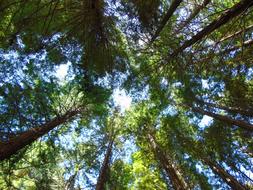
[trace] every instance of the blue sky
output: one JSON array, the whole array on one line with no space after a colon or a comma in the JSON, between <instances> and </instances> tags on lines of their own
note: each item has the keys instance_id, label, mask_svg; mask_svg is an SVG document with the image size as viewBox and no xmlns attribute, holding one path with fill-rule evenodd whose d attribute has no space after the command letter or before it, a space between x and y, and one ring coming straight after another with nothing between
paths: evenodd
<instances>
[{"instance_id":1,"label":"blue sky","mask_svg":"<svg viewBox=\"0 0 253 190\"><path fill-rule=\"evenodd\" d=\"M132 102L132 98L131 97L127 95L126 91L123 89L118 88L114 89L112 96L115 106L121 107L120 108L122 112L123 110L123 112L130 108ZM67 75L69 67L71 63L69 61L68 63L59 65L56 70L55 76L59 79L60 83L61 81L62 83Z\"/></svg>"},{"instance_id":2,"label":"blue sky","mask_svg":"<svg viewBox=\"0 0 253 190\"><path fill-rule=\"evenodd\" d=\"M113 99L115 106L116 106L120 108L121 112L124 112L130 108L132 104L132 98L128 95L124 89L117 88L113 90L112 99ZM59 65L56 70L55 76L59 79L59 82L63 82L68 73L68 70L71 63L69 61L68 63ZM126 153L124 161L129 161L131 156L130 156L134 149L133 145L131 141L127 141L125 145L125 150L127 154ZM204 128L212 123L213 119L213 118L210 117L205 115L202 119L199 125L201 128ZM245 174L251 178L252 178L253 174L252 172L247 170L241 166L241 168L240 168ZM207 80L202 80L203 89L204 88L208 88L210 84L209 85ZM97 179L91 178L95 185Z\"/></svg>"}]
</instances>

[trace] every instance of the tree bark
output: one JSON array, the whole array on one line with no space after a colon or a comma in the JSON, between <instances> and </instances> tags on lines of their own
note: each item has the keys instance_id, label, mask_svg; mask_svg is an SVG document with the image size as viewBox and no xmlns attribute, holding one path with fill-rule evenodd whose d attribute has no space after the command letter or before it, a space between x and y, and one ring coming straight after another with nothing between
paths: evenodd
<instances>
[{"instance_id":1,"label":"tree bark","mask_svg":"<svg viewBox=\"0 0 253 190\"><path fill-rule=\"evenodd\" d=\"M206 158L204 158L202 159L204 163L210 167L215 174L216 174L221 178L234 190L247 190L248 188L246 187L238 181L231 175L220 166L219 164L212 161Z\"/></svg>"},{"instance_id":2,"label":"tree bark","mask_svg":"<svg viewBox=\"0 0 253 190\"><path fill-rule=\"evenodd\" d=\"M188 138L185 138L183 134L179 134L180 142L183 142L182 146L187 146L191 147L192 155L200 160L205 164L210 167L212 171L216 174L228 184L232 189L237 190L245 190L247 189L244 184L241 184L236 178L231 175L225 170L217 163L211 160L203 154L206 154L205 148L203 144L204 143L199 142L197 143L192 140ZM203 152L202 151L200 155L200 150L204 151Z\"/></svg>"},{"instance_id":3,"label":"tree bark","mask_svg":"<svg viewBox=\"0 0 253 190\"><path fill-rule=\"evenodd\" d=\"M227 49L220 50L220 52L216 54L214 54L214 52L211 54L212 56L209 55L209 56L206 55L204 59L198 60L198 64L200 62L204 62L210 60L213 56L224 55L225 52L227 54L233 51L238 50L238 49L250 46L252 44L252 40L248 40L243 42L239 45L236 45ZM201 51L206 51L211 48L216 48L218 44L222 43L223 42L238 36L239 35L243 33L245 33L253 29L253 25L249 25L249 26L232 34L225 37L214 43L204 47L204 48L201 49Z\"/></svg>"},{"instance_id":4,"label":"tree bark","mask_svg":"<svg viewBox=\"0 0 253 190\"><path fill-rule=\"evenodd\" d=\"M157 158L160 164L166 173L170 180L174 189L177 190L187 190L189 189L186 182L185 182L183 178L179 172L176 168L174 164L168 159L159 146L156 141L154 137L151 133L148 133L147 136L148 141L156 158Z\"/></svg>"},{"instance_id":5,"label":"tree bark","mask_svg":"<svg viewBox=\"0 0 253 190\"><path fill-rule=\"evenodd\" d=\"M196 99L196 102L200 104L201 105L206 105L207 107L211 107L221 109L227 111L231 113L237 113L241 115L252 117L253 117L253 109L252 111L250 110L245 110L240 108L232 107L225 106L212 103L203 101L204 100Z\"/></svg>"},{"instance_id":6,"label":"tree bark","mask_svg":"<svg viewBox=\"0 0 253 190\"><path fill-rule=\"evenodd\" d=\"M231 8L223 13L220 17L212 22L195 35L190 39L184 42L183 45L182 45L171 54L170 57L174 57L176 56L187 48L189 47L211 33L215 30L222 26L228 22L235 17L239 15L246 10L252 6L253 6L253 1L251 0L242 0Z\"/></svg>"},{"instance_id":7,"label":"tree bark","mask_svg":"<svg viewBox=\"0 0 253 190\"><path fill-rule=\"evenodd\" d=\"M112 147L114 142L113 138L112 138L109 143L107 148L105 156L103 161L102 166L100 170L99 175L97 181L96 188L94 189L99 190L104 190L105 188L106 178L108 173L110 161L110 159L112 155Z\"/></svg>"},{"instance_id":8,"label":"tree bark","mask_svg":"<svg viewBox=\"0 0 253 190\"><path fill-rule=\"evenodd\" d=\"M57 117L46 123L38 127L30 129L27 131L23 133L18 136L11 139L7 142L4 142L0 143L0 161L10 158L13 155L26 146L32 143L40 137L41 137L56 127L66 122L71 119L79 113L79 111L75 110L74 111L70 111L65 113L64 115Z\"/></svg>"},{"instance_id":9,"label":"tree bark","mask_svg":"<svg viewBox=\"0 0 253 190\"><path fill-rule=\"evenodd\" d=\"M209 116L217 120L230 124L235 125L242 128L243 129L245 129L249 131L253 131L253 125L249 123L244 122L246 121L239 120L235 120L230 118L226 116L221 115L211 112L205 110L197 107L190 106L193 112L200 113L200 114Z\"/></svg>"},{"instance_id":10,"label":"tree bark","mask_svg":"<svg viewBox=\"0 0 253 190\"><path fill-rule=\"evenodd\" d=\"M154 42L159 35L160 33L163 29L167 23L168 21L171 17L175 11L182 1L183 0L173 0L171 3L171 4L168 11L166 13L160 24L155 33L152 37L150 43L150 44Z\"/></svg>"}]
</instances>

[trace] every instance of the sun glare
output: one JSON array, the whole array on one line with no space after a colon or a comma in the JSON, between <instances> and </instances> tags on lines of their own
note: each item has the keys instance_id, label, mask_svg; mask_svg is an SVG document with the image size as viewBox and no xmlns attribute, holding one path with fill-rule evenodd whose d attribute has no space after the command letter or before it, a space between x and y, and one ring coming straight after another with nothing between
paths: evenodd
<instances>
[{"instance_id":1,"label":"sun glare","mask_svg":"<svg viewBox=\"0 0 253 190\"><path fill-rule=\"evenodd\" d=\"M61 81L63 81L65 78L67 74L70 63L69 61L68 63L59 65L56 70L55 76Z\"/></svg>"},{"instance_id":2,"label":"sun glare","mask_svg":"<svg viewBox=\"0 0 253 190\"><path fill-rule=\"evenodd\" d=\"M121 111L124 111L130 108L132 100L132 98L131 97L127 95L125 90L117 89L113 92L112 98L113 96L113 100L115 104L115 105L120 107Z\"/></svg>"}]
</instances>

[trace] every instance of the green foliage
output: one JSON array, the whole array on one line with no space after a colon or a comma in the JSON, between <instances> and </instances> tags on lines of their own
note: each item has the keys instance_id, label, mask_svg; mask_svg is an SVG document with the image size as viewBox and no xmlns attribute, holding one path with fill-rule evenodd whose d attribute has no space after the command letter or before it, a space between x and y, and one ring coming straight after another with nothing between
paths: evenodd
<instances>
[{"instance_id":1,"label":"green foliage","mask_svg":"<svg viewBox=\"0 0 253 190\"><path fill-rule=\"evenodd\" d=\"M110 169L110 176L108 184L108 189L115 190L125 190L129 189L129 183L132 183L133 177L131 165L127 164L126 164L121 160L115 160L113 164Z\"/></svg>"},{"instance_id":2,"label":"green foliage","mask_svg":"<svg viewBox=\"0 0 253 190\"><path fill-rule=\"evenodd\" d=\"M64 190L95 189L96 181L102 170L108 147L112 143L111 152L108 158L106 176L103 180L105 189L119 190L130 189L175 189L175 181L185 182L190 189L238 189L238 183L249 189L253 182L245 173L252 170L253 142L252 138L253 98L252 16L253 16L251 0L200 1L192 0L185 1L137 0L87 0L83 1L69 0L0 0L0 157L6 153L7 146L14 142L25 143L29 137L33 140L13 155L0 163L0 189L55 189ZM133 101L131 108L124 112L115 105L112 94L118 88L126 88ZM176 1L180 4L168 20L163 20L167 12ZM44 129L53 123L58 123L48 131L41 133L42 138L36 139L33 132ZM68 72L64 80L57 75L64 63L68 65ZM206 115L213 119L205 124ZM150 41L158 30L154 42ZM67 118L75 110L75 115Z\"/></svg>"},{"instance_id":3,"label":"green foliage","mask_svg":"<svg viewBox=\"0 0 253 190\"><path fill-rule=\"evenodd\" d=\"M143 159L146 157L141 152L137 152L133 154L133 162L132 175L134 176L134 180L132 186L128 189L150 189L148 190L155 189L166 189L166 185L163 180L160 173L154 168L152 168L152 163L149 163L145 158L145 162Z\"/></svg>"}]
</instances>

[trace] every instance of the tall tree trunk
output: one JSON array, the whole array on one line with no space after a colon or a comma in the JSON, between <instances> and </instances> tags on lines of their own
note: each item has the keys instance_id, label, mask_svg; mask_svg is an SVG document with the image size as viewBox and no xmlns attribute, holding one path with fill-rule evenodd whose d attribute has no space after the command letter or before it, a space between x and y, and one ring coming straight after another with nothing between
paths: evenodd
<instances>
[{"instance_id":1,"label":"tall tree trunk","mask_svg":"<svg viewBox=\"0 0 253 190\"><path fill-rule=\"evenodd\" d=\"M156 141L154 137L151 133L148 133L147 136L148 141L153 151L155 156L158 160L160 164L166 173L170 180L174 189L177 190L187 190L189 189L186 182L184 180L180 173L176 168L174 164L168 159L159 146Z\"/></svg>"},{"instance_id":2,"label":"tall tree trunk","mask_svg":"<svg viewBox=\"0 0 253 190\"><path fill-rule=\"evenodd\" d=\"M150 44L156 40L156 39L160 34L160 33L163 29L175 11L182 1L183 0L172 0L171 4L168 11L166 13L157 29L155 33L152 37L150 43Z\"/></svg>"},{"instance_id":3,"label":"tall tree trunk","mask_svg":"<svg viewBox=\"0 0 253 190\"><path fill-rule=\"evenodd\" d=\"M96 190L104 190L106 181L106 178L108 173L110 161L110 159L112 155L112 148L114 140L112 137L108 145L105 156L103 161L102 166L99 173L98 180L97 178Z\"/></svg>"},{"instance_id":4,"label":"tall tree trunk","mask_svg":"<svg viewBox=\"0 0 253 190\"><path fill-rule=\"evenodd\" d=\"M44 124L38 127L30 129L27 131L23 133L18 136L11 139L7 142L1 142L0 145L0 160L8 159L9 158L14 154L18 152L21 149L30 144L50 131L56 127L66 122L71 119L79 113L79 111L75 110L74 111L70 111L61 116L59 116Z\"/></svg>"},{"instance_id":5,"label":"tall tree trunk","mask_svg":"<svg viewBox=\"0 0 253 190\"><path fill-rule=\"evenodd\" d=\"M201 144L200 142L196 144L197 143L192 140L193 139L185 138L183 134L179 134L180 142L184 143L181 145L191 147L191 152L194 157L200 160L205 164L211 168L213 172L219 176L222 179L234 190L246 190L247 188L242 184L234 177L231 175L225 170L217 163L211 160L203 154L205 154L205 148L202 142ZM200 154L200 150L204 151Z\"/></svg>"},{"instance_id":6,"label":"tall tree trunk","mask_svg":"<svg viewBox=\"0 0 253 190\"><path fill-rule=\"evenodd\" d=\"M241 49L246 48L252 45L252 40L248 40L243 42L242 41L240 45L236 45L228 48L226 49L220 50L219 53L215 53L215 51L214 51L218 44L219 44L225 41L233 38L238 36L243 33L245 33L253 29L253 25L249 25L243 29L236 32L225 37L214 43L201 48L201 49L197 51L208 51L208 49L214 48L214 49L210 51L209 55L205 55L205 58L203 58L192 64L200 64L201 62L205 62L203 63L210 61L211 59L212 58L216 56L223 56L224 54L228 54L233 51Z\"/></svg>"},{"instance_id":7,"label":"tall tree trunk","mask_svg":"<svg viewBox=\"0 0 253 190\"><path fill-rule=\"evenodd\" d=\"M218 28L222 26L228 22L235 17L239 15L246 10L252 6L253 6L253 1L251 0L242 0L231 8L223 13L220 17L212 22L195 35L190 39L186 41L177 49L169 56L174 57L176 56L187 48L189 47L211 33Z\"/></svg>"},{"instance_id":8,"label":"tall tree trunk","mask_svg":"<svg viewBox=\"0 0 253 190\"><path fill-rule=\"evenodd\" d=\"M248 188L246 187L238 181L231 175L220 166L219 164L212 161L206 158L204 158L202 159L204 163L210 167L215 174L216 174L221 178L234 190L247 190Z\"/></svg>"},{"instance_id":9,"label":"tall tree trunk","mask_svg":"<svg viewBox=\"0 0 253 190\"><path fill-rule=\"evenodd\" d=\"M200 114L209 116L217 120L233 125L235 125L244 129L251 131L253 131L253 125L242 120L238 120L232 119L226 116L217 114L197 107L191 106L190 106L193 112L200 113Z\"/></svg>"},{"instance_id":10,"label":"tall tree trunk","mask_svg":"<svg viewBox=\"0 0 253 190\"><path fill-rule=\"evenodd\" d=\"M206 107L211 107L221 109L227 111L231 113L237 113L241 115L252 117L253 117L253 110L251 110L247 109L247 110L235 107L224 106L222 105L212 103L208 102L206 102L202 100L196 98L196 102L203 106L204 105L208 106Z\"/></svg>"},{"instance_id":11,"label":"tall tree trunk","mask_svg":"<svg viewBox=\"0 0 253 190\"><path fill-rule=\"evenodd\" d=\"M196 6L188 18L180 24L179 25L179 26L176 31L176 33L177 33L190 23L199 13L202 9L206 7L208 3L210 3L211 0L204 0L202 4L200 5L196 5Z\"/></svg>"}]
</instances>

